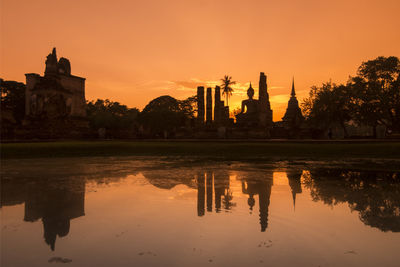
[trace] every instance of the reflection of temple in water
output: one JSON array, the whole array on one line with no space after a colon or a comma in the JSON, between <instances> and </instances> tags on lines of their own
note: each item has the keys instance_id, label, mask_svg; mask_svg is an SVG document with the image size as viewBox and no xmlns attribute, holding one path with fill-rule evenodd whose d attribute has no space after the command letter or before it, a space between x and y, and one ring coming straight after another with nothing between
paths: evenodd
<instances>
[{"instance_id":1,"label":"reflection of temple in water","mask_svg":"<svg viewBox=\"0 0 400 267\"><path fill-rule=\"evenodd\" d=\"M2 205L8 205L19 204L25 202L25 208L24 221L33 222L42 219L44 234L44 240L54 251L57 236L62 237L68 235L70 228L70 220L84 215L85 180L81 178L71 178L68 181L56 179L52 181L45 179L29 184L25 181L24 183L5 183L7 190L2 192ZM14 192L19 192L19 197L18 202L15 198ZM11 201L8 200L10 197Z\"/></svg>"},{"instance_id":2,"label":"reflection of temple in water","mask_svg":"<svg viewBox=\"0 0 400 267\"><path fill-rule=\"evenodd\" d=\"M213 193L214 191L215 207L215 212L220 212L222 208L228 211L234 205L232 202L232 193L230 189L229 173L226 171L205 171L201 171L196 174L197 190L197 212L198 216L205 216L205 209L208 212L212 212L213 208ZM271 191L273 183L273 170L268 170L253 176L248 173L239 175L242 185L242 193L248 195L248 205L251 212L256 204L255 196L258 195L258 200L261 231L264 232L268 226L268 220ZM302 192L301 183L302 170L288 170L287 175L293 198L293 205L295 205L296 195Z\"/></svg>"},{"instance_id":3,"label":"reflection of temple in water","mask_svg":"<svg viewBox=\"0 0 400 267\"><path fill-rule=\"evenodd\" d=\"M271 191L273 184L273 170L263 171L262 175L252 176L248 174L241 176L242 186L242 193L247 194L248 196L248 203L251 213L256 202L254 196L258 194L259 206L259 212L261 232L265 232L268 227L268 220ZM293 204L295 208L296 194L302 193L301 182L302 170L289 170L286 172L293 199Z\"/></svg>"},{"instance_id":4,"label":"reflection of temple in water","mask_svg":"<svg viewBox=\"0 0 400 267\"><path fill-rule=\"evenodd\" d=\"M249 177L242 177L242 193L249 195L248 200L248 204L251 211L253 210L253 206L255 205L255 201L254 196L258 194L259 202L259 211L261 230L263 233L267 229L268 225L268 211L270 203L271 190L273 183L273 173L271 172L264 175L266 176L261 178Z\"/></svg>"},{"instance_id":5,"label":"reflection of temple in water","mask_svg":"<svg viewBox=\"0 0 400 267\"><path fill-rule=\"evenodd\" d=\"M44 238L46 243L54 250L57 236L62 237L66 236L69 232L70 226L70 220L84 215L84 207L85 183L83 179L79 179L77 183L57 185L53 184L40 186L37 190L32 190L32 194L29 194L25 204L25 221L35 221L42 217L42 219L44 230Z\"/></svg>"},{"instance_id":6,"label":"reflection of temple in water","mask_svg":"<svg viewBox=\"0 0 400 267\"><path fill-rule=\"evenodd\" d=\"M207 212L212 212L213 200L213 192L214 190L215 210L218 214L222 209L222 205L225 210L229 210L233 204L231 202L232 197L231 193L229 189L229 173L225 171L214 171L216 172L209 171L204 172L199 172L196 176L197 188L198 192L197 199L197 212L198 216L203 216L205 213L205 202L207 205Z\"/></svg>"},{"instance_id":7,"label":"reflection of temple in water","mask_svg":"<svg viewBox=\"0 0 400 267\"><path fill-rule=\"evenodd\" d=\"M296 194L302 193L301 182L302 171L301 170L291 169L286 172L290 188L292 193L293 203L294 208L295 208L296 200Z\"/></svg>"}]
</instances>

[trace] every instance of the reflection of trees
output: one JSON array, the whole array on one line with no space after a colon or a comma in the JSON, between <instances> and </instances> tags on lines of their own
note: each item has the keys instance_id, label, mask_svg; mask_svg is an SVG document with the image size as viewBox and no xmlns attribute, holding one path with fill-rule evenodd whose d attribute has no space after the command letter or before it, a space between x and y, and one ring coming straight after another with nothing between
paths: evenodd
<instances>
[{"instance_id":1,"label":"reflection of trees","mask_svg":"<svg viewBox=\"0 0 400 267\"><path fill-rule=\"evenodd\" d=\"M400 178L399 173L388 172L349 171L337 169L316 169L310 171L306 179L306 186L310 189L312 197L314 201L322 201L326 204L333 205L340 203L348 202L351 209L359 212L360 220L365 224L379 229L383 231L387 231L400 232Z\"/></svg>"},{"instance_id":2,"label":"reflection of trees","mask_svg":"<svg viewBox=\"0 0 400 267\"><path fill-rule=\"evenodd\" d=\"M147 179L148 182L158 188L165 189L171 189L177 185L183 184L191 188L195 188L194 176L194 172L189 169L178 169L172 168L174 169L165 169L147 170L142 172L143 176Z\"/></svg>"}]
</instances>

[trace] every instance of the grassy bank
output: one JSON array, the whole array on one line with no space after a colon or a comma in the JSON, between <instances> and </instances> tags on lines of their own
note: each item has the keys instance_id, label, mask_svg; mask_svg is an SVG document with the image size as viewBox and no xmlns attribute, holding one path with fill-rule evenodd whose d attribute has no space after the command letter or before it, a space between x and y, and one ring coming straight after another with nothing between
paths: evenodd
<instances>
[{"instance_id":1,"label":"grassy bank","mask_svg":"<svg viewBox=\"0 0 400 267\"><path fill-rule=\"evenodd\" d=\"M210 158L239 159L257 159L261 158L288 159L297 158L314 160L317 159L344 159L348 158L393 159L400 159L400 142L267 142L258 141L254 142L210 142L170 142L144 141L140 142L132 141L67 141L61 142L19 143L13 143L1 144L1 159L15 158L76 157L103 156L197 156Z\"/></svg>"}]
</instances>

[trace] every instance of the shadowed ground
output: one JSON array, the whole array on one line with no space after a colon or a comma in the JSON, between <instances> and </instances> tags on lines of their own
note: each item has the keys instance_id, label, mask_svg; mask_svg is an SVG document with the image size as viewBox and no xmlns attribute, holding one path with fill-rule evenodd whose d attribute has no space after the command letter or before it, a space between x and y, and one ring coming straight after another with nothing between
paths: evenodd
<instances>
[{"instance_id":1,"label":"shadowed ground","mask_svg":"<svg viewBox=\"0 0 400 267\"><path fill-rule=\"evenodd\" d=\"M347 141L235 141L167 141L66 141L62 142L11 143L1 144L1 159L14 158L66 157L116 156L187 156L211 159L236 160L261 160L265 159L284 160L296 159L311 160L330 159L334 160L357 159L400 159L400 142Z\"/></svg>"}]
</instances>

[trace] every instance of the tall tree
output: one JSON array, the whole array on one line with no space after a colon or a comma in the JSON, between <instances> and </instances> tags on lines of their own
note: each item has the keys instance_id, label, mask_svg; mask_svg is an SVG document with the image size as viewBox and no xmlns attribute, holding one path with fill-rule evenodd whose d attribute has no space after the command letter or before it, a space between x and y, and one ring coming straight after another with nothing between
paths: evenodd
<instances>
[{"instance_id":1,"label":"tall tree","mask_svg":"<svg viewBox=\"0 0 400 267\"><path fill-rule=\"evenodd\" d=\"M165 134L173 133L175 131L180 127L185 126L188 120L194 118L196 98L194 97L190 97L184 100L178 100L170 96L166 95L157 98L149 102L140 114L140 123L144 126L149 130L152 135L157 136L165 136Z\"/></svg>"},{"instance_id":2,"label":"tall tree","mask_svg":"<svg viewBox=\"0 0 400 267\"><path fill-rule=\"evenodd\" d=\"M347 137L347 131L345 125L351 118L351 112L352 106L351 93L348 86L342 85L337 85L328 81L320 87L312 86L308 99L307 97L302 104L302 107L307 120L312 126L325 130L334 124L338 124L343 128L345 136Z\"/></svg>"},{"instance_id":3,"label":"tall tree","mask_svg":"<svg viewBox=\"0 0 400 267\"><path fill-rule=\"evenodd\" d=\"M376 127L379 125L384 125L393 130L400 131L400 60L396 57L379 57L375 59L367 61L362 63L358 70L356 77L352 77L350 81L356 97L357 106L355 119L361 123L372 126L374 130L374 136L376 136Z\"/></svg>"},{"instance_id":4,"label":"tall tree","mask_svg":"<svg viewBox=\"0 0 400 267\"><path fill-rule=\"evenodd\" d=\"M134 128L137 121L139 110L135 108L129 108L125 105L122 105L118 102L114 102L107 99L105 100L98 99L94 101L87 102L86 111L87 109L87 117L91 128L96 130L100 128L105 128L110 132L118 134L118 131L125 130L129 130Z\"/></svg>"},{"instance_id":5,"label":"tall tree","mask_svg":"<svg viewBox=\"0 0 400 267\"><path fill-rule=\"evenodd\" d=\"M229 106L228 101L230 96L232 95L233 90L234 89L230 86L236 84L236 81L232 81L232 77L227 75L225 75L224 78L221 79L222 83L221 85L222 89L222 93L226 98L227 106Z\"/></svg>"},{"instance_id":6,"label":"tall tree","mask_svg":"<svg viewBox=\"0 0 400 267\"><path fill-rule=\"evenodd\" d=\"M0 79L1 99L1 107L2 111L5 110L9 110L13 115L17 123L21 123L24 117L25 113L25 84L20 82L12 81L5 81L2 79Z\"/></svg>"}]
</instances>

